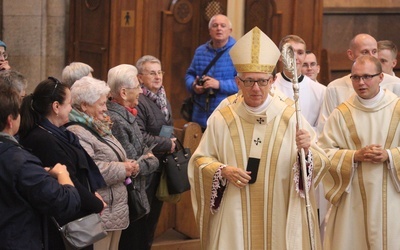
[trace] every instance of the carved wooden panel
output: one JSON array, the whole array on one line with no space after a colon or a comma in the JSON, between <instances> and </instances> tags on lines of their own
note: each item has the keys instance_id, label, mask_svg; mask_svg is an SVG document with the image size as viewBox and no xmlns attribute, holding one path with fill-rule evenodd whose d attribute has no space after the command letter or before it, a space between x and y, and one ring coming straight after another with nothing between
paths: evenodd
<instances>
[{"instance_id":1,"label":"carved wooden panel","mask_svg":"<svg viewBox=\"0 0 400 250\"><path fill-rule=\"evenodd\" d=\"M400 1L396 0L378 0L380 1L372 0L350 0L352 1L346 0L324 0L324 4L323 2L325 8L337 8L339 7L344 9L357 7L356 8L364 7L367 8L385 8L400 7Z\"/></svg>"},{"instance_id":2,"label":"carved wooden panel","mask_svg":"<svg viewBox=\"0 0 400 250\"><path fill-rule=\"evenodd\" d=\"M348 58L346 52L349 46L349 42L356 34L363 33L367 33L373 36L377 41L382 40L393 40L399 47L400 35L398 32L393 32L400 30L400 24L398 21L400 17L400 8L371 9L367 8L358 8L354 9L344 8L332 8L324 10L323 29L323 41L322 39L323 48L327 50L330 60L330 67L332 76L331 81L349 73L351 69L352 62ZM399 69L397 65L396 69Z\"/></svg>"},{"instance_id":3,"label":"carved wooden panel","mask_svg":"<svg viewBox=\"0 0 400 250\"><path fill-rule=\"evenodd\" d=\"M277 13L275 1L246 0L245 9L245 33L246 33L256 26L258 27L273 40L273 36L274 37L279 40L281 35L279 27L274 27L273 18L279 18L281 15Z\"/></svg>"},{"instance_id":4,"label":"carved wooden panel","mask_svg":"<svg viewBox=\"0 0 400 250\"><path fill-rule=\"evenodd\" d=\"M70 27L70 41L74 46L70 47L69 56L69 62L74 61L79 61L89 64L94 70L93 76L103 80L107 80L109 48L110 1L92 0L85 0L83 1L71 0L70 5L71 10Z\"/></svg>"},{"instance_id":5,"label":"carved wooden panel","mask_svg":"<svg viewBox=\"0 0 400 250\"><path fill-rule=\"evenodd\" d=\"M199 14L198 18L199 30L200 28L199 33L200 33L199 38L196 42L196 44L194 44L196 47L203 43L204 43L210 39L208 29L208 24L212 16L218 14L222 14L226 15L227 13L227 0L201 0L201 5L200 5L198 10L197 11Z\"/></svg>"}]
</instances>

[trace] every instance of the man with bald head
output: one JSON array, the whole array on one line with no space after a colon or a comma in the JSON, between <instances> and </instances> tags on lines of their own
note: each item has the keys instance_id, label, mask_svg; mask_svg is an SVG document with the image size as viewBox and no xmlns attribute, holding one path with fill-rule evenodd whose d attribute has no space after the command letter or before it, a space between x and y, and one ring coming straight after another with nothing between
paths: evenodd
<instances>
[{"instance_id":1,"label":"man with bald head","mask_svg":"<svg viewBox=\"0 0 400 250\"><path fill-rule=\"evenodd\" d=\"M332 111L340 104L349 98L354 92L354 90L352 86L352 82L350 78L350 74L349 74L341 78L335 80L328 84L325 94L324 101L322 105L318 123L318 131L321 132L326 121ZM378 48L376 39L370 35L362 33L355 36L350 42L349 48L347 51L347 55L350 60L354 62L359 56L364 55L370 55L378 59ZM390 75L383 73L383 77L382 81L380 85L383 89L388 89L400 97L400 83L399 79Z\"/></svg>"}]
</instances>

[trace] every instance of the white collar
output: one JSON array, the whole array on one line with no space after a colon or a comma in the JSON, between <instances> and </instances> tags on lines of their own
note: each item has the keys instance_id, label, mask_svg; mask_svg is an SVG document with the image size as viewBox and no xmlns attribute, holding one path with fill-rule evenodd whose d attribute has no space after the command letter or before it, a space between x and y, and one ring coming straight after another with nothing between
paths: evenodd
<instances>
[{"instance_id":1,"label":"white collar","mask_svg":"<svg viewBox=\"0 0 400 250\"><path fill-rule=\"evenodd\" d=\"M246 109L247 110L253 113L258 114L262 113L266 108L272 101L272 96L270 96L269 93L264 103L257 107L252 107L248 106L245 102L243 102Z\"/></svg>"},{"instance_id":2,"label":"white collar","mask_svg":"<svg viewBox=\"0 0 400 250\"><path fill-rule=\"evenodd\" d=\"M357 95L357 98L361 104L362 104L366 107L371 107L373 106L380 101L381 101L384 96L384 92L380 87L380 90L377 95L372 98L368 99L364 99L362 98Z\"/></svg>"}]
</instances>

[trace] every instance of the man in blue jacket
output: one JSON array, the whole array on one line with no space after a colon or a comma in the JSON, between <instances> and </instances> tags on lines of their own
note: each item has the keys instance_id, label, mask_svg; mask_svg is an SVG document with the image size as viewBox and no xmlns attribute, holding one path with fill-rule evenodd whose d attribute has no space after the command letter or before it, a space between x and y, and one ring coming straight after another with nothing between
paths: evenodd
<instances>
[{"instance_id":1,"label":"man in blue jacket","mask_svg":"<svg viewBox=\"0 0 400 250\"><path fill-rule=\"evenodd\" d=\"M196 49L195 54L190 66L187 71L185 78L187 90L194 95L194 103L192 121L198 123L205 129L207 125L207 119L222 100L231 95L237 93L238 89L234 79L236 75L236 71L229 55L229 50L236 42L234 38L230 36L232 31L232 26L230 20L224 15L218 14L211 18L209 24L209 32L211 40L200 46ZM212 64L207 72L204 72L207 67L220 52L221 56Z\"/></svg>"}]
</instances>

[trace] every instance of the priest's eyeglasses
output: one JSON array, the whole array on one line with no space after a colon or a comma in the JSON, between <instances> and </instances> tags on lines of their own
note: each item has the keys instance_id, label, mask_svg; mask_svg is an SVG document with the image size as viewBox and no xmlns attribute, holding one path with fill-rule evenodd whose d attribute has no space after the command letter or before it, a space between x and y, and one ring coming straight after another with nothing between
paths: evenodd
<instances>
[{"instance_id":1,"label":"priest's eyeglasses","mask_svg":"<svg viewBox=\"0 0 400 250\"><path fill-rule=\"evenodd\" d=\"M271 78L265 79L241 79L239 76L238 79L243 82L245 87L253 87L256 82L259 86L267 86L269 81L270 81Z\"/></svg>"},{"instance_id":2,"label":"priest's eyeglasses","mask_svg":"<svg viewBox=\"0 0 400 250\"><path fill-rule=\"evenodd\" d=\"M379 73L377 73L373 75L365 75L361 76L355 75L351 75L350 77L353 82L358 82L362 79L365 82L367 82L371 80L372 78L381 74L381 72Z\"/></svg>"}]
</instances>

